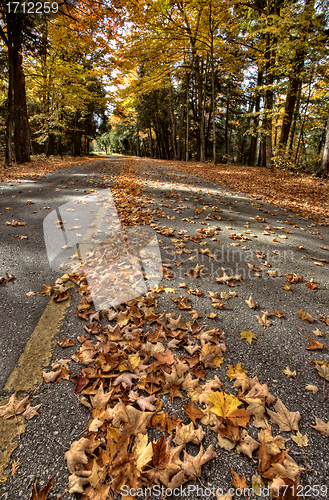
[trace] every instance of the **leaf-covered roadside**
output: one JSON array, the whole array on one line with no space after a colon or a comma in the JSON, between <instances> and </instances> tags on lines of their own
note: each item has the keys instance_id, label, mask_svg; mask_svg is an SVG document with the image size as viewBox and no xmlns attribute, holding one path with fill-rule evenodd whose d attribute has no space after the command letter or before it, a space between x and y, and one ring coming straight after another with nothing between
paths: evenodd
<instances>
[{"instance_id":1,"label":"leaf-covered roadside","mask_svg":"<svg viewBox=\"0 0 329 500\"><path fill-rule=\"evenodd\" d=\"M172 490L191 480L200 479L203 465L217 456L213 443L205 450L202 443L207 433L223 450L233 450L251 459L257 457L258 466L251 481L254 486L263 487L269 483L272 498L283 498L284 485L296 488L306 467L297 464L286 445L288 438L273 432L269 420L283 432L291 432L291 438L300 446L307 446L307 438L299 432L300 413L291 411L256 377L249 377L241 365L230 366L227 374L233 384L232 392L223 391L223 381L210 373L223 362L226 349L224 332L212 326L198 323L197 318L184 322L179 314L157 311L159 293L175 293L175 289L156 287L145 295L115 308L95 312L83 273L73 275L68 272L56 282L55 295L65 293L65 284L69 279L75 282L82 298L78 308L80 318L86 321L83 334L78 337L79 348L70 358L80 365L80 374L72 378L81 403L90 408L91 416L85 436L73 443L65 455L70 474L69 493L81 493L84 500L96 497L104 498L122 492L121 488L146 488L159 484ZM150 209L140 201L141 189L129 164L112 189L122 224L152 222L161 215L161 209ZM44 377L47 382L70 378L67 359L60 359ZM223 275L216 280L222 288L221 298L227 300L236 296L236 292L229 292L234 281L237 286L242 277ZM235 487L248 487L246 480L231 469L232 483ZM189 297L173 299L177 309L190 310ZM268 317L273 315L280 319L282 314L277 311L272 314L263 311L264 315L258 319L261 325L269 327ZM220 302L217 294L208 291L213 306L221 310L226 303ZM203 268L198 265L187 274L190 279L199 279ZM164 410L162 396L168 394L174 406L172 411ZM203 293L182 283L181 287L190 295L199 295ZM315 428L326 435L326 423L317 419ZM252 295L246 303L252 310L258 306ZM250 343L255 336L249 331L243 333ZM191 442L196 447L192 456L187 449ZM287 280L294 283L300 281L287 274ZM67 338L59 344L64 347L71 344ZM257 431L252 435L248 433L252 427ZM188 354L181 355L182 347ZM182 242L176 251L181 252ZM169 270L164 276L170 279Z\"/></svg>"},{"instance_id":2,"label":"leaf-covered roadside","mask_svg":"<svg viewBox=\"0 0 329 500\"><path fill-rule=\"evenodd\" d=\"M313 219L326 226L329 225L329 181L322 181L309 175L296 175L283 170L231 165L215 165L202 163L155 160L151 162L169 165L190 175L194 175L214 182L218 184L224 184L233 190L275 205L287 211L291 211L304 217Z\"/></svg>"},{"instance_id":3,"label":"leaf-covered roadside","mask_svg":"<svg viewBox=\"0 0 329 500\"><path fill-rule=\"evenodd\" d=\"M145 295L114 308L96 311L83 272L67 270L54 286L46 283L40 292L58 302L67 300L72 290L67 287L69 281L75 283L81 299L76 312L85 323L77 342L69 338L57 339L61 348L77 345L75 354L66 355L62 349L43 379L48 383L71 379L81 403L90 409L91 416L84 436L74 441L65 455L70 476L68 488L71 493L79 492L83 500L110 499L125 485L132 488L144 488L158 484L165 488L174 488L193 480L202 481L202 469L225 450L225 455L239 453L253 470L253 474L240 475L231 467L232 483L235 488L253 487L258 492L268 484L273 498L285 498L282 485L293 487L312 477L309 470L311 466L303 456L295 456L290 439L303 449L309 441L300 424L305 425L296 405L282 401L273 395L262 377L249 376L242 365L244 358L233 361L226 353L225 334L214 318L230 310L234 317L242 307L254 314L263 330L271 330L271 324L279 323L286 313L267 307L256 286L246 295L242 295L243 276L224 273L215 279L216 292L200 288L214 279L201 280L207 275L207 267L194 262L184 277L188 284L172 282L165 286L157 286ZM193 252L186 244L192 245L209 259L214 258L217 245L223 244L216 237L222 228L202 222L192 237L194 217L182 219L190 229L178 231L167 224L176 217L171 213L181 213L185 199L173 191L163 194L165 203L155 208L150 197L144 195L134 169L134 160L125 165L111 190L122 225L149 223L160 235L172 237L174 262L164 266L164 279L171 281L174 267L184 266L183 258ZM261 251L255 251L260 265L248 263L248 267L260 278L263 272L276 279L277 275ZM263 333L254 335L246 324L239 342L252 350L259 343ZM207 316L212 322L199 320L198 300L206 291L208 296L202 297L217 311ZM303 277L289 272L286 276L290 293L305 286ZM314 374L328 381L328 365L321 361L314 361ZM295 314L298 321L308 324L318 320L300 308ZM221 219L214 200L209 213L204 219L215 224ZM231 234L227 241L235 241L250 242L252 232L248 228L243 235ZM168 312L160 307L161 298L169 296L178 312ZM31 500L46 499L52 481L39 494L35 483ZM314 428L326 437L329 424L316 417ZM324 332L317 329L312 332L317 336L324 336L329 317L322 315L318 324ZM173 196L177 205L168 216L161 207ZM222 370L220 378L213 373L225 361L231 361L226 377ZM195 214L201 214L202 201L196 196ZM309 282L306 289L309 294L316 294L316 285ZM297 306L313 313L304 303ZM230 499L230 494L225 494L217 500ZM191 320L183 319L185 314L191 315ZM223 465L229 469L230 458ZM186 259L192 261L197 257L192 255ZM309 385L311 391L319 388Z\"/></svg>"},{"instance_id":4,"label":"leaf-covered roadside","mask_svg":"<svg viewBox=\"0 0 329 500\"><path fill-rule=\"evenodd\" d=\"M61 159L57 157L43 158L36 156L32 157L32 161L28 163L20 163L22 164L13 163L11 167L4 168L4 166L0 163L0 182L10 182L28 178L36 179L63 168L70 167L78 163L81 164L97 160L97 158L87 157L81 157L77 158L72 156L65 156L65 158Z\"/></svg>"}]
</instances>

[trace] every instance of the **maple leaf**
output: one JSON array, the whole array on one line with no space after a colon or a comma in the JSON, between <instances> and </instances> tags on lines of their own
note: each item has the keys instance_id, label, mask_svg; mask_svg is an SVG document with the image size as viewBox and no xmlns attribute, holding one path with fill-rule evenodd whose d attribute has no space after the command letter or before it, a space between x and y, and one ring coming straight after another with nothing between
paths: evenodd
<instances>
[{"instance_id":1,"label":"maple leaf","mask_svg":"<svg viewBox=\"0 0 329 500\"><path fill-rule=\"evenodd\" d=\"M196 407L194 407L194 403L195 402L191 401L189 403L184 406L184 408L186 412L194 424L195 426L196 424L196 419L200 419L201 418L205 415L204 412L200 409Z\"/></svg>"},{"instance_id":2,"label":"maple leaf","mask_svg":"<svg viewBox=\"0 0 329 500\"><path fill-rule=\"evenodd\" d=\"M84 489L83 486L89 483L88 479L86 477L82 477L75 475L77 474L73 474L69 476L69 486L68 484L70 494L79 493L84 493Z\"/></svg>"},{"instance_id":3,"label":"maple leaf","mask_svg":"<svg viewBox=\"0 0 329 500\"><path fill-rule=\"evenodd\" d=\"M281 371L288 377L293 378L291 377L295 378L297 374L296 370L292 371L290 369L289 365L284 369Z\"/></svg>"},{"instance_id":4,"label":"maple leaf","mask_svg":"<svg viewBox=\"0 0 329 500\"><path fill-rule=\"evenodd\" d=\"M53 477L51 477L47 484L43 489L38 492L37 489L37 481L33 484L30 499L28 500L47 500L47 497L49 492L53 485ZM58 496L57 500L61 500L63 498L64 494L64 493L59 497Z\"/></svg>"},{"instance_id":5,"label":"maple leaf","mask_svg":"<svg viewBox=\"0 0 329 500\"><path fill-rule=\"evenodd\" d=\"M319 418L315 416L315 425L311 425L311 427L312 427L324 436L327 437L329 437L329 420L327 424L322 420Z\"/></svg>"},{"instance_id":6,"label":"maple leaf","mask_svg":"<svg viewBox=\"0 0 329 500\"><path fill-rule=\"evenodd\" d=\"M327 365L326 363L317 361L313 362L311 360L312 364L315 364L317 370L319 375L326 380L329 381L329 362Z\"/></svg>"},{"instance_id":7,"label":"maple leaf","mask_svg":"<svg viewBox=\"0 0 329 500\"><path fill-rule=\"evenodd\" d=\"M267 421L264 416L265 414L265 406L262 400L258 398L251 398L247 397L246 396L245 401L248 405L247 410L254 418L253 425L258 428L261 427L266 429L268 425Z\"/></svg>"},{"instance_id":8,"label":"maple leaf","mask_svg":"<svg viewBox=\"0 0 329 500\"><path fill-rule=\"evenodd\" d=\"M113 426L119 428L119 434L132 434L136 435L140 433L145 434L147 431L148 426L154 414L153 412L140 411L129 405L125 406L121 399L120 401L113 410L109 413L109 417L113 419Z\"/></svg>"},{"instance_id":9,"label":"maple leaf","mask_svg":"<svg viewBox=\"0 0 329 500\"><path fill-rule=\"evenodd\" d=\"M313 394L317 393L319 389L318 388L317 386L308 384L305 386L305 390L307 390L313 392Z\"/></svg>"},{"instance_id":10,"label":"maple leaf","mask_svg":"<svg viewBox=\"0 0 329 500\"><path fill-rule=\"evenodd\" d=\"M317 327L316 330L312 330L312 331L315 335L320 337L325 336L325 333L321 332Z\"/></svg>"},{"instance_id":11,"label":"maple leaf","mask_svg":"<svg viewBox=\"0 0 329 500\"><path fill-rule=\"evenodd\" d=\"M299 447L304 447L308 446L308 439L306 434L304 435L303 435L298 431L296 435L297 436L292 435L291 438Z\"/></svg>"},{"instance_id":12,"label":"maple leaf","mask_svg":"<svg viewBox=\"0 0 329 500\"><path fill-rule=\"evenodd\" d=\"M111 398L113 390L109 391L106 395L104 392L103 386L103 382L101 382L100 386L96 393L92 398L91 396L91 402L93 407L103 408L107 405Z\"/></svg>"},{"instance_id":13,"label":"maple leaf","mask_svg":"<svg viewBox=\"0 0 329 500\"><path fill-rule=\"evenodd\" d=\"M151 395L147 397L143 396L138 397L138 398L136 401L136 402L142 411L149 410L147 411L152 411L152 412L156 410L156 407L151 403L154 403L156 401L156 397L152 395Z\"/></svg>"},{"instance_id":14,"label":"maple leaf","mask_svg":"<svg viewBox=\"0 0 329 500\"><path fill-rule=\"evenodd\" d=\"M253 339L259 340L258 339L253 332L250 331L252 330L248 330L246 331L242 330L241 332L240 339L244 339L250 344L251 344Z\"/></svg>"},{"instance_id":15,"label":"maple leaf","mask_svg":"<svg viewBox=\"0 0 329 500\"><path fill-rule=\"evenodd\" d=\"M257 306L257 302L255 302L255 301L252 294L250 294L250 296L248 300L245 300L245 301L249 307L249 308L253 309Z\"/></svg>"},{"instance_id":16,"label":"maple leaf","mask_svg":"<svg viewBox=\"0 0 329 500\"><path fill-rule=\"evenodd\" d=\"M237 379L237 375L239 374L243 374L247 373L247 370L243 369L240 362L234 366L232 365L228 365L228 368L227 375L230 379L231 381ZM250 378L246 376L248 380ZM237 387L236 384L235 387Z\"/></svg>"},{"instance_id":17,"label":"maple leaf","mask_svg":"<svg viewBox=\"0 0 329 500\"><path fill-rule=\"evenodd\" d=\"M297 311L297 312L302 320L309 321L307 322L312 323L316 320L313 317L304 311L302 310Z\"/></svg>"},{"instance_id":18,"label":"maple leaf","mask_svg":"<svg viewBox=\"0 0 329 500\"><path fill-rule=\"evenodd\" d=\"M263 316L261 317L257 315L256 314L257 319L261 326L269 327L273 323L267 319L269 315L270 314L266 311L261 311L263 312Z\"/></svg>"},{"instance_id":19,"label":"maple leaf","mask_svg":"<svg viewBox=\"0 0 329 500\"><path fill-rule=\"evenodd\" d=\"M234 425L239 425L245 427L249 421L250 417L250 413L242 409L237 408L243 403L237 398L234 395L216 391L212 393L208 400L212 402L214 406L210 410L211 412L216 414L219 418L226 420L231 420Z\"/></svg>"},{"instance_id":20,"label":"maple leaf","mask_svg":"<svg viewBox=\"0 0 329 500\"><path fill-rule=\"evenodd\" d=\"M168 462L170 457L170 453L168 452L167 451L167 442L166 444L165 434L163 434L159 441L155 443L153 441L152 444L153 452L153 456L151 460L147 465L147 467L152 468L158 468L162 469L165 468Z\"/></svg>"},{"instance_id":21,"label":"maple leaf","mask_svg":"<svg viewBox=\"0 0 329 500\"><path fill-rule=\"evenodd\" d=\"M152 460L153 454L153 450L152 443L148 441L148 434L138 434L135 440L133 450L132 450L135 455L137 455L136 464L137 468L141 470L144 466Z\"/></svg>"},{"instance_id":22,"label":"maple leaf","mask_svg":"<svg viewBox=\"0 0 329 500\"><path fill-rule=\"evenodd\" d=\"M186 476L190 479L195 479L201 476L201 469L204 464L217 456L216 452L214 451L213 444L209 446L205 452L201 444L199 452L197 456L190 456L184 449L184 460L181 466Z\"/></svg>"},{"instance_id":23,"label":"maple leaf","mask_svg":"<svg viewBox=\"0 0 329 500\"><path fill-rule=\"evenodd\" d=\"M248 489L248 488L245 476L244 473L241 477L232 469L234 468L230 467L232 478L232 483L235 488L239 488L243 491L244 489Z\"/></svg>"},{"instance_id":24,"label":"maple leaf","mask_svg":"<svg viewBox=\"0 0 329 500\"><path fill-rule=\"evenodd\" d=\"M267 408L267 413L269 414L270 420L274 423L278 425L281 431L289 431L293 430L297 431L299 430L298 426L301 416L299 411L295 412L289 412L280 399L278 397L276 404L273 406L277 413L275 413Z\"/></svg>"},{"instance_id":25,"label":"maple leaf","mask_svg":"<svg viewBox=\"0 0 329 500\"><path fill-rule=\"evenodd\" d=\"M243 453L251 459L252 459L252 454L260 445L256 440L251 437L245 429L244 428L241 432L240 438L236 448L239 453Z\"/></svg>"},{"instance_id":26,"label":"maple leaf","mask_svg":"<svg viewBox=\"0 0 329 500\"><path fill-rule=\"evenodd\" d=\"M120 384L126 389L128 388L129 389L131 388L134 382L133 381L134 379L138 379L140 378L139 376L129 372L125 372L118 376L114 382L113 385L116 386Z\"/></svg>"},{"instance_id":27,"label":"maple leaf","mask_svg":"<svg viewBox=\"0 0 329 500\"><path fill-rule=\"evenodd\" d=\"M72 346L76 344L76 341L74 341L70 338L58 339L60 338L56 339L57 343L63 348Z\"/></svg>"},{"instance_id":28,"label":"maple leaf","mask_svg":"<svg viewBox=\"0 0 329 500\"><path fill-rule=\"evenodd\" d=\"M329 325L329 315L325 316L321 315L320 314L319 321L324 322L328 327Z\"/></svg>"},{"instance_id":29,"label":"maple leaf","mask_svg":"<svg viewBox=\"0 0 329 500\"><path fill-rule=\"evenodd\" d=\"M310 346L306 348L308 349L306 350L322 350L324 345L324 344L318 341L316 341L309 336L307 334L307 337L310 343Z\"/></svg>"},{"instance_id":30,"label":"maple leaf","mask_svg":"<svg viewBox=\"0 0 329 500\"><path fill-rule=\"evenodd\" d=\"M52 291L52 285L48 283L49 284L44 284L44 286L39 292L40 294L44 294L46 296L50 296Z\"/></svg>"},{"instance_id":31,"label":"maple leaf","mask_svg":"<svg viewBox=\"0 0 329 500\"><path fill-rule=\"evenodd\" d=\"M26 409L29 400L29 396L25 397L23 400L19 401L16 397L16 391L9 399L8 403L0 408L0 417L5 418L3 419L8 419L16 415L22 414Z\"/></svg>"},{"instance_id":32,"label":"maple leaf","mask_svg":"<svg viewBox=\"0 0 329 500\"><path fill-rule=\"evenodd\" d=\"M23 417L27 420L29 420L33 418L35 416L40 414L36 411L41 407L41 404L34 406L36 407L31 407L30 404L28 404L23 414Z\"/></svg>"},{"instance_id":33,"label":"maple leaf","mask_svg":"<svg viewBox=\"0 0 329 500\"><path fill-rule=\"evenodd\" d=\"M87 453L91 454L99 443L94 442L87 438L82 438L78 441L74 441L71 445L69 451L65 452L65 457L67 464L68 469L71 474L75 474L77 466L81 464L87 464L88 460Z\"/></svg>"}]
</instances>

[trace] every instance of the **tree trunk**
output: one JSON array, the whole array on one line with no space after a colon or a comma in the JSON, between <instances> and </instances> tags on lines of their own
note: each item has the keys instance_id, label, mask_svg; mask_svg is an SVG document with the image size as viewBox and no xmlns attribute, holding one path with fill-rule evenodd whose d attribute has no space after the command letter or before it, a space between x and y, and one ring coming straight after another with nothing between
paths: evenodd
<instances>
[{"instance_id":1,"label":"tree trunk","mask_svg":"<svg viewBox=\"0 0 329 500\"><path fill-rule=\"evenodd\" d=\"M293 67L293 74L290 76L287 94L285 103L285 107L283 120L281 132L279 142L279 150L285 151L287 144L288 139L293 117L298 92L300 85L300 74L304 65L304 60L305 54L304 50L297 50L296 54L296 58Z\"/></svg>"},{"instance_id":2,"label":"tree trunk","mask_svg":"<svg viewBox=\"0 0 329 500\"><path fill-rule=\"evenodd\" d=\"M150 125L148 129L149 137L150 154L150 155L153 159L154 156L153 149L153 141L152 136L151 127Z\"/></svg>"},{"instance_id":3,"label":"tree trunk","mask_svg":"<svg viewBox=\"0 0 329 500\"><path fill-rule=\"evenodd\" d=\"M12 51L12 47L8 45L8 54L9 66L8 70L9 76L8 86L7 107L6 127L5 138L5 166L7 167L11 166L12 162L12 146L13 124L14 117L13 106L13 68L12 59L13 61L12 55L9 55L9 52Z\"/></svg>"},{"instance_id":4,"label":"tree trunk","mask_svg":"<svg viewBox=\"0 0 329 500\"><path fill-rule=\"evenodd\" d=\"M248 164L250 166L254 166L255 164L257 148L258 134L259 117L260 107L261 93L260 95L259 89L262 84L263 78L263 71L259 69L257 79L257 85L255 91L256 96L255 105L255 115L253 125L252 137L251 140L249 157Z\"/></svg>"},{"instance_id":5,"label":"tree trunk","mask_svg":"<svg viewBox=\"0 0 329 500\"><path fill-rule=\"evenodd\" d=\"M184 120L185 110L184 103L182 103L180 111L179 132L178 139L177 158L179 160L183 159L182 158L183 140Z\"/></svg>"},{"instance_id":6,"label":"tree trunk","mask_svg":"<svg viewBox=\"0 0 329 500\"><path fill-rule=\"evenodd\" d=\"M203 95L202 80L200 68L199 63L199 58L197 55L195 62L195 70L197 87L198 97L198 117L199 129L200 151L200 162L206 162L205 151L205 142L204 111L204 104Z\"/></svg>"},{"instance_id":7,"label":"tree trunk","mask_svg":"<svg viewBox=\"0 0 329 500\"><path fill-rule=\"evenodd\" d=\"M186 161L189 161L189 75L187 75L187 80L186 99L186 138L185 157Z\"/></svg>"},{"instance_id":8,"label":"tree trunk","mask_svg":"<svg viewBox=\"0 0 329 500\"><path fill-rule=\"evenodd\" d=\"M169 107L171 123L172 135L172 142L174 159L176 160L177 158L177 153L176 134L176 125L174 113L173 108L172 89L171 83L170 82L169 91L169 102L170 106Z\"/></svg>"},{"instance_id":9,"label":"tree trunk","mask_svg":"<svg viewBox=\"0 0 329 500\"><path fill-rule=\"evenodd\" d=\"M16 161L17 163L30 162L30 130L27 113L25 82L25 77L22 64L22 34L21 30L15 29L11 34L11 38L8 36L9 43L12 43L12 51L7 52L12 55L13 60L8 62L13 65L13 80L14 102L14 131L15 153Z\"/></svg>"},{"instance_id":10,"label":"tree trunk","mask_svg":"<svg viewBox=\"0 0 329 500\"><path fill-rule=\"evenodd\" d=\"M324 149L320 166L315 175L317 176L321 176L326 177L329 175L329 117L328 115L328 119L326 131L326 137L325 142Z\"/></svg>"},{"instance_id":11,"label":"tree trunk","mask_svg":"<svg viewBox=\"0 0 329 500\"><path fill-rule=\"evenodd\" d=\"M225 127L225 154L224 163L228 163L229 147L228 135L229 121L229 110L230 98L228 95L227 100L226 108Z\"/></svg>"}]
</instances>

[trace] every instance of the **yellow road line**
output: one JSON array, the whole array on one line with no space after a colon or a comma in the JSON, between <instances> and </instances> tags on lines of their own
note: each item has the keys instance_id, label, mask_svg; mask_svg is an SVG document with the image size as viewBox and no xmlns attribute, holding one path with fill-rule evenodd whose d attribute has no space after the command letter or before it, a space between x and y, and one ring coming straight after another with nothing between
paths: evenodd
<instances>
[{"instance_id":1,"label":"yellow road line","mask_svg":"<svg viewBox=\"0 0 329 500\"><path fill-rule=\"evenodd\" d=\"M25 393L35 388L43 382L42 372L49 365L52 354L52 350L56 342L56 337L60 331L61 323L71 303L70 299L64 302L56 303L51 299L48 303L36 327L26 345L24 350L19 359L17 364L6 382L4 389L10 391L21 391ZM8 474L3 473L9 463L11 454L17 448L18 443L15 439L18 433L17 424L15 419L6 419L0 418L0 434L1 438L0 459L0 482L6 481ZM95 231L95 226L92 228L88 228L79 246L83 257L89 248L92 233ZM103 205L98 211L95 218L96 229L100 227L106 214L106 209ZM26 425L22 421L19 429L21 434L25 431ZM0 400L0 406L6 405L9 398ZM68 281L65 285L73 287L73 283Z\"/></svg>"}]
</instances>

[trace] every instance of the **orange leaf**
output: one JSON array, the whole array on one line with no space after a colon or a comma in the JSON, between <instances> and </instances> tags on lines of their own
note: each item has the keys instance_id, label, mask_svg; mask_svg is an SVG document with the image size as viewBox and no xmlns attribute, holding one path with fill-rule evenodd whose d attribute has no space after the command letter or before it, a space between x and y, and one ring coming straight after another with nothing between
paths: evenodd
<instances>
[{"instance_id":1,"label":"orange leaf","mask_svg":"<svg viewBox=\"0 0 329 500\"><path fill-rule=\"evenodd\" d=\"M324 344L318 341L313 340L311 337L307 336L307 337L310 342L310 346L306 348L308 349L306 350L319 350L323 349L323 346Z\"/></svg>"}]
</instances>

